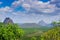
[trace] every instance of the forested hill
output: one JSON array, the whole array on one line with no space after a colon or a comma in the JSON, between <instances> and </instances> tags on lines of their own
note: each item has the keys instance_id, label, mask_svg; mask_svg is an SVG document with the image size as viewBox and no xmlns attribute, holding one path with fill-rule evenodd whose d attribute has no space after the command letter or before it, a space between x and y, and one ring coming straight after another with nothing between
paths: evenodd
<instances>
[{"instance_id":1,"label":"forested hill","mask_svg":"<svg viewBox=\"0 0 60 40\"><path fill-rule=\"evenodd\" d=\"M41 36L41 40L60 40L60 27L56 27L52 29L47 32L43 33Z\"/></svg>"}]
</instances>

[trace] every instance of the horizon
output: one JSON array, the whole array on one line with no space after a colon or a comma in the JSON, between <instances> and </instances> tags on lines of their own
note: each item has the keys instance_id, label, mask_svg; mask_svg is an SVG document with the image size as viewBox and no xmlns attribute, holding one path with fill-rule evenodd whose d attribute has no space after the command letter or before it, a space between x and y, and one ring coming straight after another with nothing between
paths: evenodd
<instances>
[{"instance_id":1,"label":"horizon","mask_svg":"<svg viewBox=\"0 0 60 40\"><path fill-rule=\"evenodd\" d=\"M54 21L59 21L60 19L60 4L59 6L60 1L58 0L28 0L30 1L26 0L0 0L0 22L3 22L6 17L8 17L12 19L14 23L37 23L42 20L46 23L50 23ZM9 3L8 4L8 2L9 2Z\"/></svg>"}]
</instances>

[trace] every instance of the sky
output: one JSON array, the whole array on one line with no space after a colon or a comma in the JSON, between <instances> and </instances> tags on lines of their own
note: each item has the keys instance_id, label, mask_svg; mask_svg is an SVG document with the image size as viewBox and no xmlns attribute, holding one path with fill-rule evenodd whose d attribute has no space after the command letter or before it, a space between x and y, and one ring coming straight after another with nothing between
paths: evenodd
<instances>
[{"instance_id":1,"label":"sky","mask_svg":"<svg viewBox=\"0 0 60 40\"><path fill-rule=\"evenodd\" d=\"M14 22L15 23L37 23L42 20L47 23L50 23L54 21L59 21L60 19L60 0L0 0L0 22L3 22L6 17L7 17L11 18Z\"/></svg>"}]
</instances>

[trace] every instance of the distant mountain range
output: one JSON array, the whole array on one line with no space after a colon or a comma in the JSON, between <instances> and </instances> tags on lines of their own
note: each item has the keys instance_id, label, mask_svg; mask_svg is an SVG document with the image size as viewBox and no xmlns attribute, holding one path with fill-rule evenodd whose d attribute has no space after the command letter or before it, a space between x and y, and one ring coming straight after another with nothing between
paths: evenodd
<instances>
[{"instance_id":1,"label":"distant mountain range","mask_svg":"<svg viewBox=\"0 0 60 40\"><path fill-rule=\"evenodd\" d=\"M20 26L25 28L25 27L29 28L34 27L32 28L37 28L41 26L35 23L25 23L20 25L19 23Z\"/></svg>"},{"instance_id":2,"label":"distant mountain range","mask_svg":"<svg viewBox=\"0 0 60 40\"><path fill-rule=\"evenodd\" d=\"M44 21L40 21L39 23L27 23L19 24L19 23L17 24L24 28L27 28L25 27L30 28L34 28L45 27L52 27L54 25L52 23L50 24L45 23Z\"/></svg>"}]
</instances>

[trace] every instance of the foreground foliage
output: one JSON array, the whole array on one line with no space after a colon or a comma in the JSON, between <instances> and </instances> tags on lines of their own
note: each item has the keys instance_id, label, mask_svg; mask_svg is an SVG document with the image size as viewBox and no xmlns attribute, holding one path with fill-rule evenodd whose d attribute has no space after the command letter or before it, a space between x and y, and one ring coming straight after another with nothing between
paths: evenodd
<instances>
[{"instance_id":1,"label":"foreground foliage","mask_svg":"<svg viewBox=\"0 0 60 40\"><path fill-rule=\"evenodd\" d=\"M6 24L0 23L0 40L21 40L24 33L22 29L20 28L15 24Z\"/></svg>"},{"instance_id":2,"label":"foreground foliage","mask_svg":"<svg viewBox=\"0 0 60 40\"><path fill-rule=\"evenodd\" d=\"M41 35L40 40L60 40L60 27L56 27L52 29L47 32L45 32L45 33Z\"/></svg>"}]
</instances>

